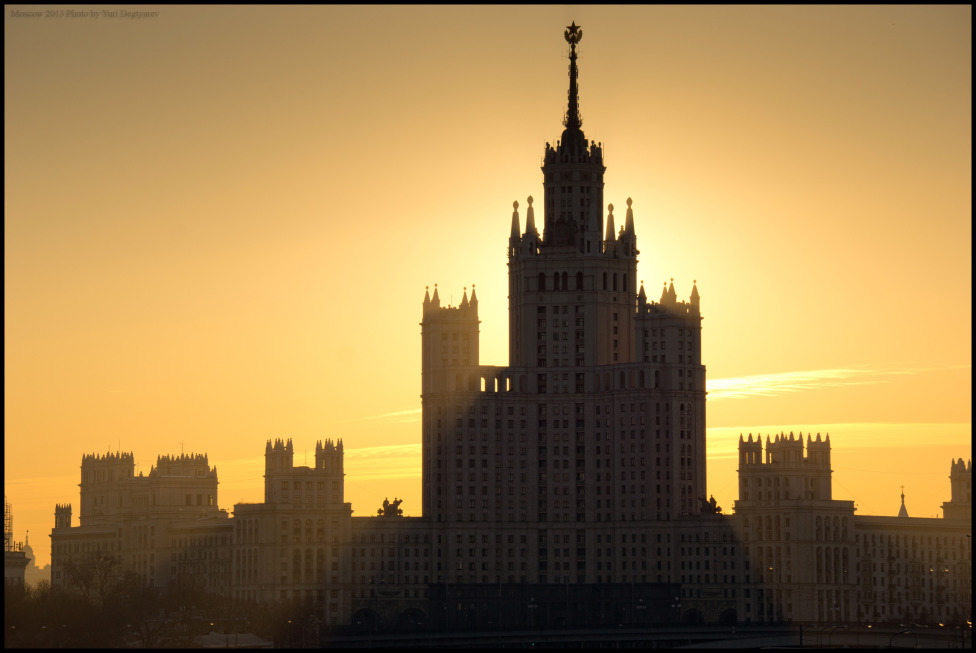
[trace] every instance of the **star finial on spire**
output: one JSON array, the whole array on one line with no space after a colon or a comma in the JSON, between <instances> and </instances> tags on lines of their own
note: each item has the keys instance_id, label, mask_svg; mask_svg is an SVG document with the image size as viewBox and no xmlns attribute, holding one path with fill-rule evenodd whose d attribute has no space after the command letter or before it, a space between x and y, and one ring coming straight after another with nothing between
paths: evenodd
<instances>
[{"instance_id":1,"label":"star finial on spire","mask_svg":"<svg viewBox=\"0 0 976 653\"><path fill-rule=\"evenodd\" d=\"M582 31L580 27L575 25L575 21L573 21L571 26L567 26L566 32L564 34L566 41L574 47L582 39Z\"/></svg>"},{"instance_id":2,"label":"star finial on spire","mask_svg":"<svg viewBox=\"0 0 976 653\"><path fill-rule=\"evenodd\" d=\"M565 128L560 142L562 146L572 152L581 152L587 149L586 140L581 129L582 122L579 109L579 96L577 84L578 72L576 62L577 57L576 44L582 39L582 30L573 22L572 26L568 26L564 35L567 42L571 44L569 77L568 108L564 124Z\"/></svg>"}]
</instances>

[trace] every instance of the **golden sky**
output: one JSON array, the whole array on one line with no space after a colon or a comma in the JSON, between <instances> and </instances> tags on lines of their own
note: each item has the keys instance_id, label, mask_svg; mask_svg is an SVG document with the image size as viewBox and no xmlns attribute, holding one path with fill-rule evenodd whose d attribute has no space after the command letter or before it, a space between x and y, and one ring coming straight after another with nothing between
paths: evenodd
<instances>
[{"instance_id":1,"label":"golden sky","mask_svg":"<svg viewBox=\"0 0 976 653\"><path fill-rule=\"evenodd\" d=\"M654 300L667 279L684 299L697 279L703 315L703 353L708 380L709 489L728 512L737 494L734 454L738 433L831 432L835 498L857 500L859 514L896 514L902 483L911 516L934 516L949 495L949 460L971 457L972 252L971 247L971 8L967 6L821 7L109 7L121 14L67 17L15 18L5 7L5 492L13 505L17 540L28 530L40 563L47 563L55 502L76 503L82 453L133 450L139 471L148 472L158 453L206 452L219 471L221 507L261 499L264 443L270 438L294 438L297 465L320 438L344 438L347 497L357 515L373 514L385 496L400 496L407 515L420 512L420 318L424 288L438 283L443 303L459 303L464 288L478 284L482 364L507 364L506 253L513 201L541 195L541 156L562 131L568 64L563 28L574 20L585 31L579 50L581 112L587 137L605 144L606 202L633 200L641 279ZM159 11L156 17L122 18L121 10Z\"/></svg>"}]
</instances>

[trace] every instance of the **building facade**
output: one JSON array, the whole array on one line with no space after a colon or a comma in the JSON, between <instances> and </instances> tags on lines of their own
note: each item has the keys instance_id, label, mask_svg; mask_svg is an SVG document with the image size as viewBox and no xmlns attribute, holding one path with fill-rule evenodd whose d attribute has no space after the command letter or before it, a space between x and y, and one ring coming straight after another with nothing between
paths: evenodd
<instances>
[{"instance_id":1,"label":"building facade","mask_svg":"<svg viewBox=\"0 0 976 653\"><path fill-rule=\"evenodd\" d=\"M79 526L72 526L72 505L58 505L55 509L55 526L51 534L51 587L67 587L77 580L77 570L111 560L119 562L108 573L134 572L149 586L165 587L174 584L198 585L214 592L226 587L230 572L230 545L232 525L226 511L218 508L216 467L210 467L205 454L159 456L147 475L134 475L134 458L130 452L83 455L81 468Z\"/></svg>"},{"instance_id":2,"label":"building facade","mask_svg":"<svg viewBox=\"0 0 976 653\"><path fill-rule=\"evenodd\" d=\"M706 500L705 369L701 360L701 301L694 283L687 301L679 301L673 279L653 302L637 277L637 242L631 198L618 231L612 203L603 214L604 167L602 145L584 137L580 112L576 45L583 34L574 23L564 34L570 46L568 105L563 136L544 150L541 234L536 225L534 199L527 197L524 228L515 202L509 239L509 365L480 364L478 300L474 285L457 306L442 306L437 287L424 295L422 317L422 517L354 517L344 498L343 442L317 442L314 467L294 466L292 441L267 442L264 502L235 504L232 519L217 507L217 475L203 456L161 458L148 477L133 477L131 453L83 458L80 526L71 527L71 506L58 506L52 540L53 583L64 585L71 557L94 551L116 556L150 584L190 583L245 601L301 600L318 607L326 625L474 627L512 627L659 623L814 622L961 619L971 614L971 464L951 463L951 500L943 504L945 519L858 516L851 501L832 499L829 437L780 434L773 439L739 438L739 496L730 515Z\"/></svg>"}]
</instances>

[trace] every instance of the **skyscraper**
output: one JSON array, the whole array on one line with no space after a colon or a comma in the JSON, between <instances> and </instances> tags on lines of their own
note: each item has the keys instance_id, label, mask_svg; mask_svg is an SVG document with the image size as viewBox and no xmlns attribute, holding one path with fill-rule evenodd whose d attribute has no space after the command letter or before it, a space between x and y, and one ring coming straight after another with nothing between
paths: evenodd
<instances>
[{"instance_id":1,"label":"skyscraper","mask_svg":"<svg viewBox=\"0 0 976 653\"><path fill-rule=\"evenodd\" d=\"M618 233L611 203L602 217L605 166L600 144L585 139L580 112L576 46L583 33L575 23L564 32L570 47L568 106L561 140L545 146L543 172L542 235L536 230L534 199L528 196L523 233L516 201L508 247L510 360L507 367L483 366L478 359L479 322L475 290L456 307L441 307L437 289L424 299L422 330L423 416L423 511L450 542L487 532L528 537L530 554L513 568L468 557L467 548L447 547L440 558L447 577L458 582L579 582L647 580L647 573L589 555L601 543L644 530L653 522L697 513L705 486L705 370L701 362L701 320L697 288L687 302L678 302L673 282L664 289L659 302L649 301L636 273L638 252L631 198Z\"/></svg>"}]
</instances>

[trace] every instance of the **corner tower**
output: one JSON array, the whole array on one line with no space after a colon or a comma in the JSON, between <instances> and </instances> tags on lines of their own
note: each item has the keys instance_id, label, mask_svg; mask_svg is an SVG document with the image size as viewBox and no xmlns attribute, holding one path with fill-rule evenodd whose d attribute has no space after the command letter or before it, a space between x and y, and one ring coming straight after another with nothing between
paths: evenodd
<instances>
[{"instance_id":1,"label":"corner tower","mask_svg":"<svg viewBox=\"0 0 976 653\"><path fill-rule=\"evenodd\" d=\"M952 461L950 470L951 500L943 503L944 519L971 519L972 511L971 487L972 467L972 460L966 461L961 458Z\"/></svg>"}]
</instances>

